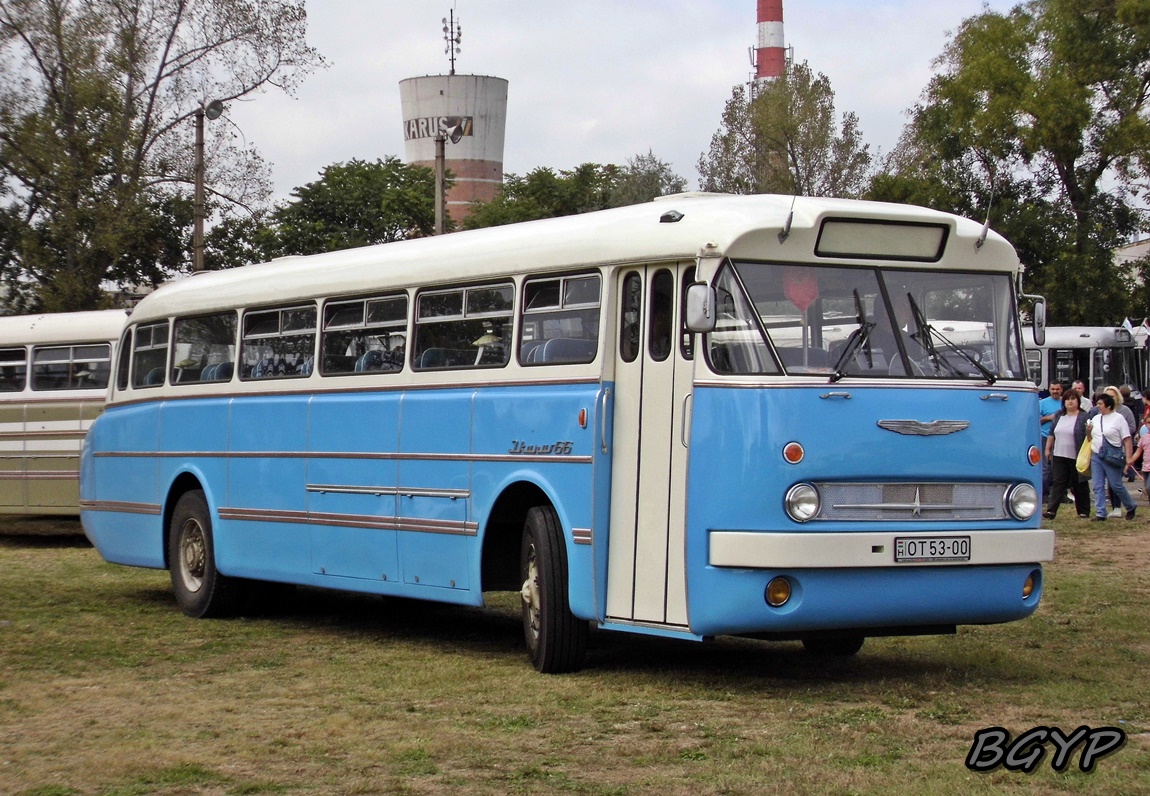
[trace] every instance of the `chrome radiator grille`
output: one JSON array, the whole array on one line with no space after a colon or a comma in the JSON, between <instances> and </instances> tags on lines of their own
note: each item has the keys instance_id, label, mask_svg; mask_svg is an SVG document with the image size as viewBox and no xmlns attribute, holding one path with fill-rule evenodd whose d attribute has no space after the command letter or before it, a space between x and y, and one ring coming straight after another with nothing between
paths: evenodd
<instances>
[{"instance_id":1,"label":"chrome radiator grille","mask_svg":"<svg viewBox=\"0 0 1150 796\"><path fill-rule=\"evenodd\" d=\"M819 513L813 519L847 521L954 521L1007 519L1004 496L1009 485L1002 483L924 483L816 483L822 499Z\"/></svg>"}]
</instances>

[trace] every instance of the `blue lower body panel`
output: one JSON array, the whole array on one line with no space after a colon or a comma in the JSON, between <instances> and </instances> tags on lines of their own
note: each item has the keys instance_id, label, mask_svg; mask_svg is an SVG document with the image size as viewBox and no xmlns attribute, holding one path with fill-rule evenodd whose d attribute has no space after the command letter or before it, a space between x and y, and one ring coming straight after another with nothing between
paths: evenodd
<instances>
[{"instance_id":1,"label":"blue lower body panel","mask_svg":"<svg viewBox=\"0 0 1150 796\"><path fill-rule=\"evenodd\" d=\"M803 631L1001 623L1021 619L1033 612L1041 599L1041 576L1029 596L1023 599L1023 586L1028 576L1042 567L1031 564L994 566L800 570L784 571L721 569L709 566L689 587L691 630L703 636L760 633L799 633ZM793 593L786 605L775 609L766 604L765 590L769 581L780 574L790 578Z\"/></svg>"}]
</instances>

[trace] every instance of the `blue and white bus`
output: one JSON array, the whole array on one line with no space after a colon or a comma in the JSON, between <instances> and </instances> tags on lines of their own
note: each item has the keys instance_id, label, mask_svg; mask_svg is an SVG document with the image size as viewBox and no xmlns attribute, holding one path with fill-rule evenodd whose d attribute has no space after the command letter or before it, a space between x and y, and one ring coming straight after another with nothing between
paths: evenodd
<instances>
[{"instance_id":1,"label":"blue and white bus","mask_svg":"<svg viewBox=\"0 0 1150 796\"><path fill-rule=\"evenodd\" d=\"M1024 344L1031 381L1044 391L1051 382L1057 381L1067 385L1076 380L1083 381L1092 396L1107 386L1131 385L1136 390L1144 387L1142 352L1137 345L1132 331L1124 327L1048 326L1042 344L1035 343L1032 331L1024 328Z\"/></svg>"},{"instance_id":2,"label":"blue and white bus","mask_svg":"<svg viewBox=\"0 0 1150 796\"><path fill-rule=\"evenodd\" d=\"M0 514L49 515L76 515L80 512L78 483L80 451L86 431L104 407L111 369L112 347L124 329L126 314L123 310L94 311L0 317Z\"/></svg>"},{"instance_id":3,"label":"blue and white bus","mask_svg":"<svg viewBox=\"0 0 1150 796\"><path fill-rule=\"evenodd\" d=\"M252 582L268 581L475 605L490 591L519 591L529 656L541 672L571 671L581 666L590 627L698 640L729 634L802 641L812 652L854 654L867 636L953 632L958 624L1007 622L1034 612L1042 593L1042 563L1053 556L1053 533L1039 527L1037 391L1027 379L1014 285L1019 262L1008 242L963 218L914 207L839 200L764 196L677 195L643 205L203 273L163 287L138 304L124 333L107 410L89 432L82 462L82 519L87 534L108 562L170 570L178 605L192 617L233 613ZM979 330L963 339L943 327Z\"/></svg>"}]
</instances>

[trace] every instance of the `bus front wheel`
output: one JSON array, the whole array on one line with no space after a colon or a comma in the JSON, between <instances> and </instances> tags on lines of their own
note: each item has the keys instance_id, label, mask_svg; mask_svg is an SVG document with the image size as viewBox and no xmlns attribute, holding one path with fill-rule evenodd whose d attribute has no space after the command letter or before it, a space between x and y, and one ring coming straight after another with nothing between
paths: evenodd
<instances>
[{"instance_id":1,"label":"bus front wheel","mask_svg":"<svg viewBox=\"0 0 1150 796\"><path fill-rule=\"evenodd\" d=\"M178 605L186 615L197 618L228 616L236 612L240 597L240 582L219 573L215 565L211 517L203 491L193 490L182 495L177 502L170 521L168 544L170 576Z\"/></svg>"},{"instance_id":2,"label":"bus front wheel","mask_svg":"<svg viewBox=\"0 0 1150 796\"><path fill-rule=\"evenodd\" d=\"M529 510L524 526L520 557L522 614L528 653L535 668L542 673L559 673L576 671L582 666L588 635L588 624L574 616L569 608L566 551L562 531L556 514L550 506L536 506Z\"/></svg>"}]
</instances>

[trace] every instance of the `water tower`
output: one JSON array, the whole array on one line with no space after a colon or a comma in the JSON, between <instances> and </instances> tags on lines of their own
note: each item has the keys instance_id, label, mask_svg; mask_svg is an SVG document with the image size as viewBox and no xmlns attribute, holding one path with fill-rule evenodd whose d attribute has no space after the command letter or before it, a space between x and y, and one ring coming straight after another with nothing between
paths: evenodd
<instances>
[{"instance_id":1,"label":"water tower","mask_svg":"<svg viewBox=\"0 0 1150 796\"><path fill-rule=\"evenodd\" d=\"M435 137L440 133L444 135L446 167L454 177L454 184L447 194L447 212L457 224L468 215L470 202L489 201L496 196L503 179L503 157L508 81L499 77L455 74L455 57L459 52L461 30L452 10L450 19L444 19L444 31L451 68L448 75L433 75L404 79L399 84L403 119L406 159L408 163L435 168Z\"/></svg>"}]
</instances>

